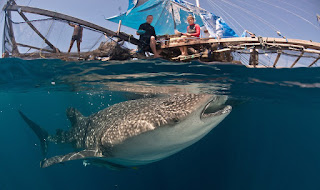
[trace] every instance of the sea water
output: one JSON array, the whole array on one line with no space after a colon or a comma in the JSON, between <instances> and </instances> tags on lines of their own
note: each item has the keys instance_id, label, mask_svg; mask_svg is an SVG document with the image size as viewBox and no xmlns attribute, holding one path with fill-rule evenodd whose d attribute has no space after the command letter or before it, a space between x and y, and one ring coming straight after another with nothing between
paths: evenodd
<instances>
[{"instance_id":1,"label":"sea water","mask_svg":"<svg viewBox=\"0 0 320 190\"><path fill-rule=\"evenodd\" d=\"M138 61L114 62L65 62L58 60L36 60L28 61L17 59L0 59L0 190L17 189L61 189L135 189L139 190L162 189L181 189L258 190L271 189L320 189L320 68L272 69L249 69L243 66L222 64L208 64L197 62L175 63L159 59ZM18 114L19 109L51 134L55 133L56 129L68 130L70 123L67 119L65 112L68 107L74 107L87 116L114 104L124 101L151 96L157 94L171 94L174 93L205 93L229 96L228 104L232 105L233 109L230 115L199 142L174 155L160 161L133 169L116 170L90 165L84 166L82 161L73 161L42 169L39 165L42 155L38 139ZM50 143L49 148L49 156L64 154L72 151L72 147Z\"/></svg>"}]
</instances>

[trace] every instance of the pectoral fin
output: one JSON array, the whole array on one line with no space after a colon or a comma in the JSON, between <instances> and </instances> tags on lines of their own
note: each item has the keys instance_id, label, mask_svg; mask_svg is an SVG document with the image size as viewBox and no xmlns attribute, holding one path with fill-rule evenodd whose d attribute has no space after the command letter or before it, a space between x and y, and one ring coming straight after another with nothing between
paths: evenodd
<instances>
[{"instance_id":1,"label":"pectoral fin","mask_svg":"<svg viewBox=\"0 0 320 190\"><path fill-rule=\"evenodd\" d=\"M43 168L45 168L55 164L64 162L74 160L79 160L83 159L99 157L103 157L102 153L97 149L92 149L94 150L83 150L78 152L74 152L64 155L56 156L46 159L45 159L40 163L40 167Z\"/></svg>"}]
</instances>

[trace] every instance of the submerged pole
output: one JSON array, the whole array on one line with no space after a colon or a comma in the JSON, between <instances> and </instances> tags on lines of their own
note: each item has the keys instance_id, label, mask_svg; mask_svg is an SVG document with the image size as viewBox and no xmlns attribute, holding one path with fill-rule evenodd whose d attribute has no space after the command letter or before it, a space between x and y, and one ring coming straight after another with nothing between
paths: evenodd
<instances>
[{"instance_id":1,"label":"submerged pole","mask_svg":"<svg viewBox=\"0 0 320 190\"><path fill-rule=\"evenodd\" d=\"M249 65L253 65L255 68L258 64L259 56L258 51L255 46L254 48L249 51L251 51L249 61Z\"/></svg>"},{"instance_id":2,"label":"submerged pole","mask_svg":"<svg viewBox=\"0 0 320 190\"><path fill-rule=\"evenodd\" d=\"M312 62L308 67L312 67L320 58L320 54L319 57Z\"/></svg>"},{"instance_id":3,"label":"submerged pole","mask_svg":"<svg viewBox=\"0 0 320 190\"><path fill-rule=\"evenodd\" d=\"M278 62L280 57L282 53L281 49L280 51L277 52L278 54L273 65L274 69L276 67L277 63Z\"/></svg>"}]
</instances>

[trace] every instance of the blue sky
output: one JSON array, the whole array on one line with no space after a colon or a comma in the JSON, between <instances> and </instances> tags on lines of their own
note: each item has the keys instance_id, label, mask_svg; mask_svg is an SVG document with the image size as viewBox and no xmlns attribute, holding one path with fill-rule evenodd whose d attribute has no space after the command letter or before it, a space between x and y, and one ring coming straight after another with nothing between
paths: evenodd
<instances>
[{"instance_id":1,"label":"blue sky","mask_svg":"<svg viewBox=\"0 0 320 190\"><path fill-rule=\"evenodd\" d=\"M320 26L316 19L316 13L320 14L320 0L200 0L200 6L223 18L239 35L246 29L258 35L263 36L277 37L276 31L279 31L288 38L293 38L309 40L320 42ZM69 0L17 0L17 4L32 6L59 12L86 20L103 26L115 30L118 25L105 21L104 17L109 17L127 11L128 0L93 0L89 1ZM190 3L195 3L195 0L189 0ZM1 5L5 0L0 0ZM2 36L2 30L0 35ZM1 42L2 45L2 37Z\"/></svg>"}]
</instances>

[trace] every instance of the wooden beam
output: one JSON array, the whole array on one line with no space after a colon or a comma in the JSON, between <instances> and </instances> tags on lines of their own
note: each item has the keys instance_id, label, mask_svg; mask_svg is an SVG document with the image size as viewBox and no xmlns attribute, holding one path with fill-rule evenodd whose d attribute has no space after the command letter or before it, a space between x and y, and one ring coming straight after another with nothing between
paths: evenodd
<instances>
[{"instance_id":1,"label":"wooden beam","mask_svg":"<svg viewBox=\"0 0 320 190\"><path fill-rule=\"evenodd\" d=\"M19 10L17 11L19 14L28 25L33 29L36 34L38 34L39 37L44 40L45 43L52 49L53 49L54 52L57 52L57 48L51 43L47 40L45 36L43 36L40 32L28 19L22 11L23 10ZM15 1L12 1L13 5L16 5Z\"/></svg>"},{"instance_id":2,"label":"wooden beam","mask_svg":"<svg viewBox=\"0 0 320 190\"><path fill-rule=\"evenodd\" d=\"M231 49L229 48L225 48L223 49L215 50L212 52L218 53L227 51L231 51Z\"/></svg>"},{"instance_id":3,"label":"wooden beam","mask_svg":"<svg viewBox=\"0 0 320 190\"><path fill-rule=\"evenodd\" d=\"M118 26L117 34L118 36L121 30L122 19L121 21L120 19Z\"/></svg>"},{"instance_id":4,"label":"wooden beam","mask_svg":"<svg viewBox=\"0 0 320 190\"><path fill-rule=\"evenodd\" d=\"M303 55L304 53L304 52L303 50L299 56L291 66L290 68L293 68Z\"/></svg>"},{"instance_id":5,"label":"wooden beam","mask_svg":"<svg viewBox=\"0 0 320 190\"><path fill-rule=\"evenodd\" d=\"M187 43L183 42L177 43L162 44L161 48L167 48L183 46L189 45L204 44L226 43L228 43L233 45L237 44L250 43L256 43L260 44L258 38L234 37L236 38L231 38L213 39L215 38L197 39L191 40ZM303 40L293 39L287 39L288 41L287 43L286 39L280 38L275 38L263 37L263 41L267 41L265 42L269 44L267 45L276 44L282 44L295 45L304 47L305 49L309 48L311 49L320 50L320 43Z\"/></svg>"},{"instance_id":6,"label":"wooden beam","mask_svg":"<svg viewBox=\"0 0 320 190\"><path fill-rule=\"evenodd\" d=\"M305 49L307 50L303 50L307 53L311 53L318 54L320 55L320 51L316 50L311 50Z\"/></svg>"},{"instance_id":7,"label":"wooden beam","mask_svg":"<svg viewBox=\"0 0 320 190\"><path fill-rule=\"evenodd\" d=\"M320 58L320 56L312 62L308 67L310 67L314 65Z\"/></svg>"},{"instance_id":8,"label":"wooden beam","mask_svg":"<svg viewBox=\"0 0 320 190\"><path fill-rule=\"evenodd\" d=\"M42 9L24 6L12 5L7 8L8 10L15 11L19 11L23 12L30 13L51 17L69 22L77 23L79 24L95 30L106 34L109 36L114 36L126 41L127 41L135 45L140 45L140 41L132 36L125 33L121 32L117 35L117 33L108 29L102 27L86 21L60 13Z\"/></svg>"},{"instance_id":9,"label":"wooden beam","mask_svg":"<svg viewBox=\"0 0 320 190\"><path fill-rule=\"evenodd\" d=\"M42 51L44 51L52 53L57 53L55 51L51 50L49 50L45 49L32 46L23 44L17 43L17 46L25 47L35 49Z\"/></svg>"},{"instance_id":10,"label":"wooden beam","mask_svg":"<svg viewBox=\"0 0 320 190\"><path fill-rule=\"evenodd\" d=\"M282 53L283 52L279 51L274 63L273 66L275 68L278 61Z\"/></svg>"},{"instance_id":11,"label":"wooden beam","mask_svg":"<svg viewBox=\"0 0 320 190\"><path fill-rule=\"evenodd\" d=\"M9 28L9 36L12 43L12 52L11 52L13 56L18 55L19 55L19 51L17 45L14 34L12 22L10 18L11 18L11 11L7 11L7 15L8 15L6 18L6 22L8 22Z\"/></svg>"},{"instance_id":12,"label":"wooden beam","mask_svg":"<svg viewBox=\"0 0 320 190\"><path fill-rule=\"evenodd\" d=\"M256 67L256 65L258 65L259 54L258 53L256 50L256 48L251 49L254 50L250 53L249 64L250 65L254 65L252 66Z\"/></svg>"}]
</instances>

